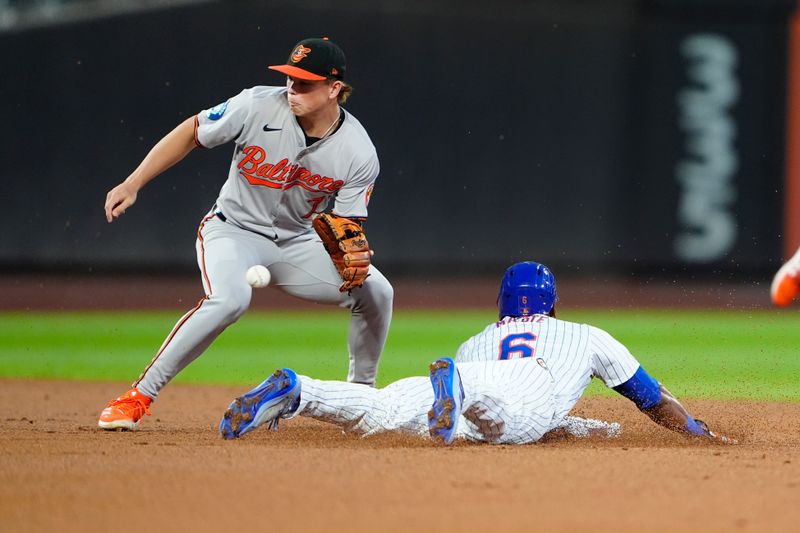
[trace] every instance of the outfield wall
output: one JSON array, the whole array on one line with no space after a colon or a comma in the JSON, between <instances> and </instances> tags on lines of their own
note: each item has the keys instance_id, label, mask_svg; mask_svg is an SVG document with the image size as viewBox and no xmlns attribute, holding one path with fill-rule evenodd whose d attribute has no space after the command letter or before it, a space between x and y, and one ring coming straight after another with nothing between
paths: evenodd
<instances>
[{"instance_id":1,"label":"outfield wall","mask_svg":"<svg viewBox=\"0 0 800 533\"><path fill-rule=\"evenodd\" d=\"M1 96L5 106L0 173L6 217L13 227L0 241L0 268L28 267L91 270L125 267L152 270L194 268L194 233L226 177L231 149L200 150L143 190L136 206L117 223L107 226L102 211L105 193L135 167L154 142L184 118L254 85L283 83L264 67L282 61L295 41L307 35L330 35L346 49L354 95L347 107L364 123L378 149L383 169L372 200L368 234L383 270L406 273L433 270L487 272L518 259L535 258L577 275L588 270L621 273L658 270L762 274L773 271L781 261L785 120L788 0L651 0L506 2L383 2L341 1L335 10L323 2L303 0L291 2L222 2L0 35Z\"/></svg>"}]
</instances>

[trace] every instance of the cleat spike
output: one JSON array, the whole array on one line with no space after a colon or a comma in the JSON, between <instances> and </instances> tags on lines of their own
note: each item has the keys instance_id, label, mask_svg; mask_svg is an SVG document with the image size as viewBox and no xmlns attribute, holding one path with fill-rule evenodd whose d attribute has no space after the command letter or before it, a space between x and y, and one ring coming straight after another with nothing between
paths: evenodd
<instances>
[{"instance_id":1,"label":"cleat spike","mask_svg":"<svg viewBox=\"0 0 800 533\"><path fill-rule=\"evenodd\" d=\"M278 369L258 386L245 394L233 400L228 409L223 416L219 428L220 434L225 438L238 438L264 423L277 430L277 419L291 416L299 406L301 391L301 383L296 374L290 369Z\"/></svg>"}]
</instances>

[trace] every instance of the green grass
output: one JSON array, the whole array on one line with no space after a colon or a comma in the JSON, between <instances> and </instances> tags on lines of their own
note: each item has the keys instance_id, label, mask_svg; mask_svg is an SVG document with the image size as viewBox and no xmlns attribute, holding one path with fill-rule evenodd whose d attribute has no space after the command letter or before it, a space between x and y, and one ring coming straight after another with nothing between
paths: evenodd
<instances>
[{"instance_id":1,"label":"green grass","mask_svg":"<svg viewBox=\"0 0 800 533\"><path fill-rule=\"evenodd\" d=\"M790 312L764 311L694 311L639 310L606 312L592 311L564 311L559 318L593 324L606 330L627 346L648 371L679 396L701 398L741 398L800 401L800 315ZM182 313L176 312L26 313L0 313L0 377L134 381ZM346 343L348 312L323 308L316 313L278 312L251 312L221 335L206 353L180 374L175 382L253 385L278 366L289 366L302 373L325 379L340 379L346 375L347 363ZM481 311L396 311L380 370L379 386L406 376L424 374L428 362L439 356L452 355L463 340L480 330L495 317L492 308ZM589 390L589 394L608 394L597 382Z\"/></svg>"}]
</instances>

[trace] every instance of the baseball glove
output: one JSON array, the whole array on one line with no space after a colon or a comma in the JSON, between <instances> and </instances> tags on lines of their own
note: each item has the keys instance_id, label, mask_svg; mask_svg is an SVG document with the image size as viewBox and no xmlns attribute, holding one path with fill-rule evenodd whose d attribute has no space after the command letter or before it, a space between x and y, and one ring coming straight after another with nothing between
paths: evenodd
<instances>
[{"instance_id":1,"label":"baseball glove","mask_svg":"<svg viewBox=\"0 0 800 533\"><path fill-rule=\"evenodd\" d=\"M361 287L368 276L372 253L364 233L360 225L350 219L330 214L323 213L314 219L312 224L315 230L320 237L333 262L343 279L343 283L339 288L340 292L348 291L353 288Z\"/></svg>"}]
</instances>

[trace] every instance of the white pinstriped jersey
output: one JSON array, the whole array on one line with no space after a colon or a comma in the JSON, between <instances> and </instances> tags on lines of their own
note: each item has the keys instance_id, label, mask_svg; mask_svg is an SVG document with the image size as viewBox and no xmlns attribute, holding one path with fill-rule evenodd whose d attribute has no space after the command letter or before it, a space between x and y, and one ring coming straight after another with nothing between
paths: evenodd
<instances>
[{"instance_id":1,"label":"white pinstriped jersey","mask_svg":"<svg viewBox=\"0 0 800 533\"><path fill-rule=\"evenodd\" d=\"M490 325L464 343L457 352L456 360L465 395L457 429L457 436L471 440L499 443L522 444L535 442L552 429L568 426L566 417L593 377L598 376L610 388L628 381L640 365L626 348L607 333L595 327L558 320L544 315L535 315L530 317L506 318ZM346 430L368 435L389 431L403 431L419 434L427 433L427 412L435 397L428 377L405 378L380 389L352 383L316 380L301 375L302 391L298 414L337 424ZM573 418L570 424L586 425L599 422Z\"/></svg>"},{"instance_id":2,"label":"white pinstriped jersey","mask_svg":"<svg viewBox=\"0 0 800 533\"><path fill-rule=\"evenodd\" d=\"M524 359L530 358L531 363L537 363L550 372L554 381L554 397L556 404L556 418L565 416L578 400L594 376L598 377L609 387L615 387L629 380L640 366L628 349L606 332L596 327L559 320L545 315L534 315L527 317L507 317L486 327L483 331L464 342L458 350L455 360L459 363L467 362ZM515 387L512 379L508 387Z\"/></svg>"},{"instance_id":3,"label":"white pinstriped jersey","mask_svg":"<svg viewBox=\"0 0 800 533\"><path fill-rule=\"evenodd\" d=\"M542 436L557 425L559 421L554 393L555 382L552 376L544 367L521 360L514 360L505 362L492 361L488 362L457 363L465 395L460 422L456 434L469 440L508 444L524 444L538 441Z\"/></svg>"}]
</instances>

